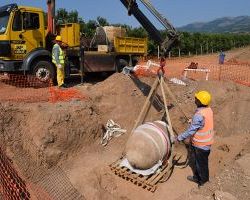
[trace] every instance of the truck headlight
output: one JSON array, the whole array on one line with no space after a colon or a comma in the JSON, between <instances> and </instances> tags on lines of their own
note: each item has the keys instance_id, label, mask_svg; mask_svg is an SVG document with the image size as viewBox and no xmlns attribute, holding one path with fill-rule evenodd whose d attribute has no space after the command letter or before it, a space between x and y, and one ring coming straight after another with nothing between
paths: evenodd
<instances>
[{"instance_id":1,"label":"truck headlight","mask_svg":"<svg viewBox=\"0 0 250 200\"><path fill-rule=\"evenodd\" d=\"M4 69L4 64L0 63L0 69Z\"/></svg>"}]
</instances>

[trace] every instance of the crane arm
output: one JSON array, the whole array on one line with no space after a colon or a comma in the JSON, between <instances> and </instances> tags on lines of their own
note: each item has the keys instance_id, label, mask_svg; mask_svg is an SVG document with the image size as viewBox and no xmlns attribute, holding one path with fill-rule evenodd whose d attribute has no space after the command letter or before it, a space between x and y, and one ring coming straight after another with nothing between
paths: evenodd
<instances>
[{"instance_id":1,"label":"crane arm","mask_svg":"<svg viewBox=\"0 0 250 200\"><path fill-rule=\"evenodd\" d=\"M55 34L56 30L55 32L55 0L47 0L47 6L48 12L47 10L48 14L47 12L48 24L48 33L51 34Z\"/></svg>"},{"instance_id":2,"label":"crane arm","mask_svg":"<svg viewBox=\"0 0 250 200\"><path fill-rule=\"evenodd\" d=\"M165 28L167 32L167 37L163 38L160 32L146 16L139 8L137 2L136 4L136 0L120 0L123 5L127 8L129 16L130 15L134 15L135 17L143 27L148 33L151 38L159 45L160 45L163 56L166 57L168 53L171 49L174 46L175 42L179 40L179 35L176 30L169 21L160 14L154 7L149 0L140 0L145 6L156 18Z\"/></svg>"}]
</instances>

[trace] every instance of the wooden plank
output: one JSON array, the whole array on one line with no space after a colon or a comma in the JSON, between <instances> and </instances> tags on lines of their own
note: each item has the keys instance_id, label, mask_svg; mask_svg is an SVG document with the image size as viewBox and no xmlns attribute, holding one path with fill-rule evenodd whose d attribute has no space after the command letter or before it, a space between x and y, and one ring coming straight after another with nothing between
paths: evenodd
<instances>
[{"instance_id":1,"label":"wooden plank","mask_svg":"<svg viewBox=\"0 0 250 200\"><path fill-rule=\"evenodd\" d=\"M180 104L173 93L168 86L166 82L163 82L164 86L172 100L173 100L179 109L179 110L183 115L186 121L187 123L189 119L189 118L187 113L185 112L184 111L181 104Z\"/></svg>"},{"instance_id":2,"label":"wooden plank","mask_svg":"<svg viewBox=\"0 0 250 200\"><path fill-rule=\"evenodd\" d=\"M156 173L148 179L148 183L151 183L156 177L157 179L157 177L159 173Z\"/></svg>"},{"instance_id":3,"label":"wooden plank","mask_svg":"<svg viewBox=\"0 0 250 200\"><path fill-rule=\"evenodd\" d=\"M126 180L128 180L131 176L132 173L131 172L127 167L126 170L123 175Z\"/></svg>"},{"instance_id":4,"label":"wooden plank","mask_svg":"<svg viewBox=\"0 0 250 200\"><path fill-rule=\"evenodd\" d=\"M171 137L174 137L174 134L172 124L170 117L170 116L167 105L166 97L163 86L164 82L163 77L161 77L160 80L160 86L163 98L165 111L166 115L167 127Z\"/></svg>"},{"instance_id":5,"label":"wooden plank","mask_svg":"<svg viewBox=\"0 0 250 200\"><path fill-rule=\"evenodd\" d=\"M159 179L163 178L163 176L169 172L171 167L173 167L169 164L166 168L162 170L162 171L157 177L157 178L152 181L153 186L154 185L156 184L161 180Z\"/></svg>"},{"instance_id":6,"label":"wooden plank","mask_svg":"<svg viewBox=\"0 0 250 200\"><path fill-rule=\"evenodd\" d=\"M151 105L151 100L150 102L152 95L153 97L158 87L159 83L159 81L157 77L154 83L147 98L139 115L134 126L133 130L131 132L137 128L140 124L142 124L148 112Z\"/></svg>"},{"instance_id":7,"label":"wooden plank","mask_svg":"<svg viewBox=\"0 0 250 200\"><path fill-rule=\"evenodd\" d=\"M164 177L164 175L168 174L169 170L167 163L166 165L164 165L160 173L157 173L153 175L149 176L144 176L133 172L127 168L125 167L121 167L118 165L114 168L112 170L114 173L125 180L129 181L138 186L148 190L149 191L153 192L155 191L157 187L156 186L159 181Z\"/></svg>"}]
</instances>

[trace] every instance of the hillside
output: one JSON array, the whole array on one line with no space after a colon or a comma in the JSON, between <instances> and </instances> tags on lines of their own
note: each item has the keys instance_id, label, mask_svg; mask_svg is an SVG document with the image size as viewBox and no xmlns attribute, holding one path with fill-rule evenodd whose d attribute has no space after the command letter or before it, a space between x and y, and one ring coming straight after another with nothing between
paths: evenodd
<instances>
[{"instance_id":1,"label":"hillside","mask_svg":"<svg viewBox=\"0 0 250 200\"><path fill-rule=\"evenodd\" d=\"M240 16L236 17L227 17L219 18L209 22L198 22L189 24L178 28L179 31L196 32L211 32L215 33L236 32L250 32L250 16Z\"/></svg>"}]
</instances>

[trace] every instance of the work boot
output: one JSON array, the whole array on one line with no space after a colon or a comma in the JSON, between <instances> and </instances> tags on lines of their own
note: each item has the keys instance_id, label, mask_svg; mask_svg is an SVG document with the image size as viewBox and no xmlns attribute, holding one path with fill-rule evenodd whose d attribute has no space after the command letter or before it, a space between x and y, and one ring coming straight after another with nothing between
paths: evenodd
<instances>
[{"instance_id":1,"label":"work boot","mask_svg":"<svg viewBox=\"0 0 250 200\"><path fill-rule=\"evenodd\" d=\"M197 180L199 179L194 176L187 176L187 180L189 180L189 181L197 183L199 185L200 185L199 181Z\"/></svg>"},{"instance_id":2,"label":"work boot","mask_svg":"<svg viewBox=\"0 0 250 200\"><path fill-rule=\"evenodd\" d=\"M61 84L63 85L59 86L59 88L68 88L66 84Z\"/></svg>"}]
</instances>

